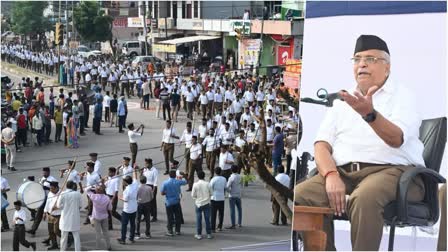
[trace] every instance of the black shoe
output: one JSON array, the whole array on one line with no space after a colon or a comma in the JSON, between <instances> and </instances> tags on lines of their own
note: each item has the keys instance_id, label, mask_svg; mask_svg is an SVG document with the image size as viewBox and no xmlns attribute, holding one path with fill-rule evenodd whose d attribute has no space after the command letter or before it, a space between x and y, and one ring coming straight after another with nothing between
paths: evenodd
<instances>
[{"instance_id":1,"label":"black shoe","mask_svg":"<svg viewBox=\"0 0 448 252\"><path fill-rule=\"evenodd\" d=\"M275 225L277 225L278 227L279 224L275 222L270 222L270 224Z\"/></svg>"},{"instance_id":2,"label":"black shoe","mask_svg":"<svg viewBox=\"0 0 448 252\"><path fill-rule=\"evenodd\" d=\"M225 229L235 229L236 228L235 225L230 225L232 226L225 227Z\"/></svg>"},{"instance_id":3,"label":"black shoe","mask_svg":"<svg viewBox=\"0 0 448 252\"><path fill-rule=\"evenodd\" d=\"M14 167L10 167L10 170L13 171L17 171Z\"/></svg>"},{"instance_id":4,"label":"black shoe","mask_svg":"<svg viewBox=\"0 0 448 252\"><path fill-rule=\"evenodd\" d=\"M57 244L56 244L52 245L52 246L47 248L48 251L53 250L59 250L60 249Z\"/></svg>"},{"instance_id":5,"label":"black shoe","mask_svg":"<svg viewBox=\"0 0 448 252\"><path fill-rule=\"evenodd\" d=\"M168 175L169 173L167 170L166 173L165 171L163 175Z\"/></svg>"},{"instance_id":6,"label":"black shoe","mask_svg":"<svg viewBox=\"0 0 448 252\"><path fill-rule=\"evenodd\" d=\"M119 238L116 240L120 243L119 244L125 245L127 243L124 241L120 238Z\"/></svg>"},{"instance_id":7,"label":"black shoe","mask_svg":"<svg viewBox=\"0 0 448 252\"><path fill-rule=\"evenodd\" d=\"M35 235L35 231L31 230L27 230L26 232L32 235Z\"/></svg>"},{"instance_id":8,"label":"black shoe","mask_svg":"<svg viewBox=\"0 0 448 252\"><path fill-rule=\"evenodd\" d=\"M31 242L30 245L30 247L34 250L32 251L36 251L36 242Z\"/></svg>"},{"instance_id":9,"label":"black shoe","mask_svg":"<svg viewBox=\"0 0 448 252\"><path fill-rule=\"evenodd\" d=\"M87 220L82 224L86 225L91 224L90 221Z\"/></svg>"},{"instance_id":10,"label":"black shoe","mask_svg":"<svg viewBox=\"0 0 448 252\"><path fill-rule=\"evenodd\" d=\"M189 188L185 191L188 192L192 191L192 188Z\"/></svg>"},{"instance_id":11,"label":"black shoe","mask_svg":"<svg viewBox=\"0 0 448 252\"><path fill-rule=\"evenodd\" d=\"M156 218L152 218L151 222L157 222L159 220Z\"/></svg>"},{"instance_id":12,"label":"black shoe","mask_svg":"<svg viewBox=\"0 0 448 252\"><path fill-rule=\"evenodd\" d=\"M50 244L50 239L46 239L41 242L47 246L51 245Z\"/></svg>"}]
</instances>

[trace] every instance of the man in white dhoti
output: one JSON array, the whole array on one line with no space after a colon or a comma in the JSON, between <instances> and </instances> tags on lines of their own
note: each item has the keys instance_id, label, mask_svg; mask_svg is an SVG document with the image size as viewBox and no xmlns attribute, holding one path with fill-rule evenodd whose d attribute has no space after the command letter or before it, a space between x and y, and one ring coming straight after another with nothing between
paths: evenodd
<instances>
[{"instance_id":1,"label":"man in white dhoti","mask_svg":"<svg viewBox=\"0 0 448 252\"><path fill-rule=\"evenodd\" d=\"M75 247L75 251L81 251L80 237L79 233L80 229L80 219L81 199L81 195L76 189L76 184L72 181L67 181L67 190L64 191L59 199L57 204L57 208L62 210L59 225L61 232L61 245L60 247L61 251L67 251L67 245L69 231L73 234Z\"/></svg>"}]
</instances>

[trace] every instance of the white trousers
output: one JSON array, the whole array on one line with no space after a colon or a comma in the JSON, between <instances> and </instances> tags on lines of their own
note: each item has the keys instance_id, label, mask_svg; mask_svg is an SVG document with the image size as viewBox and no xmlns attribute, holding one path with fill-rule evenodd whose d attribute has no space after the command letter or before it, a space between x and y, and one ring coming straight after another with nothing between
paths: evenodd
<instances>
[{"instance_id":1,"label":"white trousers","mask_svg":"<svg viewBox=\"0 0 448 252\"><path fill-rule=\"evenodd\" d=\"M79 231L61 231L61 240L60 251L66 251L67 249L68 236L69 232L71 232L73 236L74 240L75 251L81 251L80 236Z\"/></svg>"}]
</instances>

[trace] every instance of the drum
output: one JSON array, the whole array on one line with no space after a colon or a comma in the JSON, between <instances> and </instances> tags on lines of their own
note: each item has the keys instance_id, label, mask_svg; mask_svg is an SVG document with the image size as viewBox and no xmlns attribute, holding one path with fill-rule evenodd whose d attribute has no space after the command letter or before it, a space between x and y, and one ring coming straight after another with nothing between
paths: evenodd
<instances>
[{"instance_id":1,"label":"drum","mask_svg":"<svg viewBox=\"0 0 448 252\"><path fill-rule=\"evenodd\" d=\"M21 201L23 206L32 209L36 209L40 207L44 204L45 200L45 192L41 184L40 184L36 182L28 181L21 185L18 190L16 194L16 198Z\"/></svg>"}]
</instances>

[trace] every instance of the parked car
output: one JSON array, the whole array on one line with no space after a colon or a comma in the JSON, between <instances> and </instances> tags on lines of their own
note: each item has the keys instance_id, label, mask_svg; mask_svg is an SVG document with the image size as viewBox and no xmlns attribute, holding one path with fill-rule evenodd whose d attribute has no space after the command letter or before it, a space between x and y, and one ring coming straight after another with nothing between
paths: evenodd
<instances>
[{"instance_id":1,"label":"parked car","mask_svg":"<svg viewBox=\"0 0 448 252\"><path fill-rule=\"evenodd\" d=\"M152 56L136 56L132 61L131 65L133 66L131 67L136 67L140 62L145 69L149 63L153 63L155 65L158 63L162 63L164 62L160 59L156 57Z\"/></svg>"},{"instance_id":2,"label":"parked car","mask_svg":"<svg viewBox=\"0 0 448 252\"><path fill-rule=\"evenodd\" d=\"M133 57L138 56L140 56L146 54L145 51L146 50L145 46L145 42L139 41L127 41L122 44L122 54ZM150 50L150 46L148 43L147 48L149 52Z\"/></svg>"},{"instance_id":3,"label":"parked car","mask_svg":"<svg viewBox=\"0 0 448 252\"><path fill-rule=\"evenodd\" d=\"M98 50L92 50L85 46L81 45L77 48L78 54L78 55L84 58L89 58L98 56L102 54L102 52Z\"/></svg>"}]
</instances>

